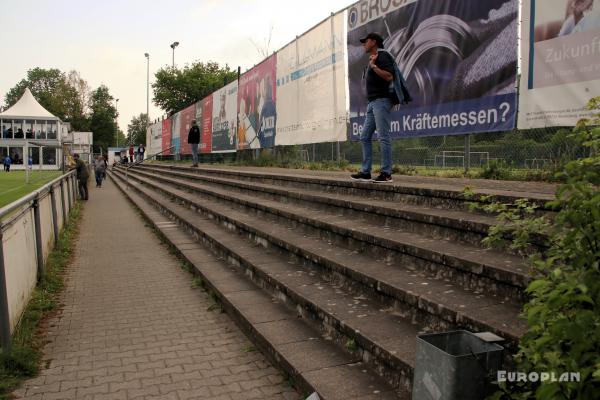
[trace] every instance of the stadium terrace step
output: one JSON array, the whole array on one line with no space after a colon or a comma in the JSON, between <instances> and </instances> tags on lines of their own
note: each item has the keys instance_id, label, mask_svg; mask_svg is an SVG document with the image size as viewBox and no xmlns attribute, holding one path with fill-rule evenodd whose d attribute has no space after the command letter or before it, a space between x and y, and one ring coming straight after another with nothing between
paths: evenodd
<instances>
[{"instance_id":1,"label":"stadium terrace step","mask_svg":"<svg viewBox=\"0 0 600 400\"><path fill-rule=\"evenodd\" d=\"M131 176L152 180L158 191L172 187L206 196L211 196L213 200L227 203L229 210L232 206L258 214L275 218L274 222L287 225L308 235L315 235L320 238L352 250L364 253L368 261L377 258L384 260L389 265L407 267L415 271L428 272L432 276L449 280L463 288L480 293L493 294L519 302L523 300L523 289L529 281L524 263L520 257L449 240L437 240L398 228L382 227L378 224L367 221L352 219L352 227L348 227L348 217L289 204L282 204L275 200L258 199L254 196L232 192L209 185L178 178L169 178L140 171L130 171ZM246 221L251 230L256 224L250 215ZM187 201L190 196L183 193L180 200Z\"/></svg>"},{"instance_id":2,"label":"stadium terrace step","mask_svg":"<svg viewBox=\"0 0 600 400\"><path fill-rule=\"evenodd\" d=\"M345 217L350 220L361 219L369 220L375 224L424 234L430 237L453 240L479 245L482 239L486 237L489 229L496 221L493 216L473 213L461 210L449 210L398 203L381 200L367 199L357 196L351 196L306 189L256 183L249 183L243 180L218 177L190 172L182 172L144 166L140 166L135 169L163 176L207 183L242 193L273 200L305 206L318 207L327 212L332 212Z\"/></svg>"},{"instance_id":3,"label":"stadium terrace step","mask_svg":"<svg viewBox=\"0 0 600 400\"><path fill-rule=\"evenodd\" d=\"M323 399L408 399L414 361L414 345L418 331L414 323L381 308L375 303L346 291L334 283L323 280L315 272L305 269L270 249L263 248L224 227L221 223L181 205L171 202L168 198L140 185L127 186L119 172L111 174L120 188L167 239L196 269L203 279L203 283L216 294L226 310L260 349L291 377L301 390L318 392ZM172 220L177 221L181 228L173 227ZM209 252L200 243L213 250Z\"/></svg>"},{"instance_id":4,"label":"stadium terrace step","mask_svg":"<svg viewBox=\"0 0 600 400\"><path fill-rule=\"evenodd\" d=\"M271 168L243 168L245 169L205 167L194 169L184 166L157 164L144 164L150 168L185 172L243 180L250 182L312 189L328 193L337 193L345 196L352 195L373 199L387 200L447 209L468 209L467 202L479 202L498 201L512 203L518 199L527 198L539 206L540 210L551 211L545 206L548 201L554 200L555 185L542 183L496 181L461 179L450 179L416 176L396 176L394 183L385 185L353 181L349 180L349 173L316 171L301 171ZM473 198L466 198L464 191L468 186L475 194ZM489 200L484 199L489 196Z\"/></svg>"},{"instance_id":5,"label":"stadium terrace step","mask_svg":"<svg viewBox=\"0 0 600 400\"><path fill-rule=\"evenodd\" d=\"M378 260L370 255L359 252L354 248L346 249L330 242L326 244L319 236L311 232L301 233L297 226L280 227L281 222L265 213L257 220L256 215L220 202L226 194L213 195L213 200L205 197L201 200L180 189L166 187L163 183L134 172L130 178L166 195L187 206L207 212L213 217L251 236L264 245L281 249L284 253L293 255L303 263L324 271L326 277L332 273L346 287L356 292L361 291L367 296L374 296L387 307L395 308L399 312L436 330L457 326L475 330L491 330L515 342L522 333L525 326L517 319L520 308L519 302L499 297L483 296L483 291L473 292L453 284L447 279L443 280L422 272L417 268L406 268L404 263L393 264L387 259Z\"/></svg>"}]
</instances>

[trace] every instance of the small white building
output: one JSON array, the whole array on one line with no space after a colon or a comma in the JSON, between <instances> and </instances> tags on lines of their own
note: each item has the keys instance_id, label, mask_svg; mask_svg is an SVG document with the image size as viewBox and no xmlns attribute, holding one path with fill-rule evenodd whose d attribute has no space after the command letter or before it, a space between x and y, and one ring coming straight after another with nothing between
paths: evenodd
<instances>
[{"instance_id":1,"label":"small white building","mask_svg":"<svg viewBox=\"0 0 600 400\"><path fill-rule=\"evenodd\" d=\"M76 153L80 155L80 159L84 160L87 162L91 162L93 157L93 132L70 132L68 133L64 133L61 138L62 145L65 152L68 151L71 155Z\"/></svg>"},{"instance_id":2,"label":"small white building","mask_svg":"<svg viewBox=\"0 0 600 400\"><path fill-rule=\"evenodd\" d=\"M13 169L23 169L27 162L22 161L27 158L26 147L32 159L33 165L37 168L53 170L62 168L62 154L61 139L62 135L67 133L67 125L49 112L37 102L28 87L18 102L8 109L0 114L0 154L3 158L9 155L13 160Z\"/></svg>"},{"instance_id":3,"label":"small white building","mask_svg":"<svg viewBox=\"0 0 600 400\"><path fill-rule=\"evenodd\" d=\"M108 159L107 161L109 166L113 166L116 163L120 163L122 159L123 158L128 156L128 147L109 147L108 150Z\"/></svg>"}]
</instances>

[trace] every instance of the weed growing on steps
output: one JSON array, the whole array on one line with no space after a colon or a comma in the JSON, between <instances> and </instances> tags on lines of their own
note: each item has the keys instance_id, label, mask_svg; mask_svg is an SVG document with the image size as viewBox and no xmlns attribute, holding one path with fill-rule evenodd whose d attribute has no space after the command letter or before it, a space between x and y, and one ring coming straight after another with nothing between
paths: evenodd
<instances>
[{"instance_id":1,"label":"weed growing on steps","mask_svg":"<svg viewBox=\"0 0 600 400\"><path fill-rule=\"evenodd\" d=\"M192 281L192 288L203 288L203 283L204 285L203 279L199 276L195 276Z\"/></svg>"},{"instance_id":2,"label":"weed growing on steps","mask_svg":"<svg viewBox=\"0 0 600 400\"><path fill-rule=\"evenodd\" d=\"M349 339L345 344L346 349L350 352L353 353L358 350L358 346L354 339Z\"/></svg>"},{"instance_id":3,"label":"weed growing on steps","mask_svg":"<svg viewBox=\"0 0 600 400\"><path fill-rule=\"evenodd\" d=\"M9 354L0 353L0 399L10 399L10 393L14 390L25 380L37 375L40 368L41 353L44 333L40 327L40 323L58 309L57 299L64 286L64 270L69 264L74 250L74 240L78 233L78 224L81 214L81 206L78 202L70 213L69 220L59 236L58 242L55 248L49 255L45 265L45 275L35 289L24 313L13 335L12 342L12 348Z\"/></svg>"},{"instance_id":4,"label":"weed growing on steps","mask_svg":"<svg viewBox=\"0 0 600 400\"><path fill-rule=\"evenodd\" d=\"M242 350L244 351L242 352L249 353L255 352L258 350L253 346L248 346Z\"/></svg>"}]
</instances>

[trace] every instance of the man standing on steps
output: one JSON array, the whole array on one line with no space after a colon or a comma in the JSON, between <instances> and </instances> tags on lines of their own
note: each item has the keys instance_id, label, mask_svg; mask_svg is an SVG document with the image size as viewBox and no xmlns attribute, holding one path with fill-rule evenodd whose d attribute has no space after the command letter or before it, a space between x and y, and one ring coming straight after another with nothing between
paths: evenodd
<instances>
[{"instance_id":1,"label":"man standing on steps","mask_svg":"<svg viewBox=\"0 0 600 400\"><path fill-rule=\"evenodd\" d=\"M88 169L84 161L80 160L79 154L76 153L72 156L75 161L75 165L69 169L76 169L77 178L78 182L78 187L80 195L82 200L88 200L89 196L88 195L88 189L87 185L88 185L89 174Z\"/></svg>"},{"instance_id":2,"label":"man standing on steps","mask_svg":"<svg viewBox=\"0 0 600 400\"><path fill-rule=\"evenodd\" d=\"M195 120L192 121L192 126L189 131L188 136L188 143L191 149L193 160L192 167L198 167L198 146L200 142L200 130Z\"/></svg>"},{"instance_id":3,"label":"man standing on steps","mask_svg":"<svg viewBox=\"0 0 600 400\"><path fill-rule=\"evenodd\" d=\"M351 175L351 179L381 183L392 182L392 154L390 132L390 113L393 106L392 95L390 91L390 86L394 78L395 61L387 51L378 51L383 48L383 39L378 33L369 33L366 37L360 40L366 53L369 54L369 63L365 71L366 90L368 99L367 111L360 139L362 143L362 165L360 171L356 174ZM381 154L381 173L375 179L371 179L372 159L372 136L376 130L379 135Z\"/></svg>"},{"instance_id":4,"label":"man standing on steps","mask_svg":"<svg viewBox=\"0 0 600 400\"><path fill-rule=\"evenodd\" d=\"M129 151L129 162L132 163L134 162L134 156L135 152L134 145L132 144L130 144Z\"/></svg>"}]
</instances>

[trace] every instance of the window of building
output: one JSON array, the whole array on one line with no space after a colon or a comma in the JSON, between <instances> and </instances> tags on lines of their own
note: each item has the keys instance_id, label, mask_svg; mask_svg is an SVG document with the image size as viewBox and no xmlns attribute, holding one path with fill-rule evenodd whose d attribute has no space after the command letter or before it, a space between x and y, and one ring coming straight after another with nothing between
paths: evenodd
<instances>
[{"instance_id":1,"label":"window of building","mask_svg":"<svg viewBox=\"0 0 600 400\"><path fill-rule=\"evenodd\" d=\"M3 159L9 154L9 150L8 147L0 147L1 157Z\"/></svg>"},{"instance_id":2,"label":"window of building","mask_svg":"<svg viewBox=\"0 0 600 400\"><path fill-rule=\"evenodd\" d=\"M40 157L39 159L40 152L40 148L38 147L29 147L30 155L32 158L33 165L39 165Z\"/></svg>"},{"instance_id":3,"label":"window of building","mask_svg":"<svg viewBox=\"0 0 600 400\"><path fill-rule=\"evenodd\" d=\"M12 137L12 131L13 133L12 126L12 121L6 120L2 120L1 123L2 138L7 139L13 138Z\"/></svg>"},{"instance_id":4,"label":"window of building","mask_svg":"<svg viewBox=\"0 0 600 400\"><path fill-rule=\"evenodd\" d=\"M26 120L24 126L25 133L27 138L35 138L34 125L34 121L32 120Z\"/></svg>"},{"instance_id":5,"label":"window of building","mask_svg":"<svg viewBox=\"0 0 600 400\"><path fill-rule=\"evenodd\" d=\"M34 127L35 137L38 139L46 139L45 133L43 128L44 122L45 121L40 121L36 120L35 122L34 120Z\"/></svg>"},{"instance_id":6,"label":"window of building","mask_svg":"<svg viewBox=\"0 0 600 400\"><path fill-rule=\"evenodd\" d=\"M14 139L22 139L25 137L24 128L24 121L22 120L14 120L16 121L13 121Z\"/></svg>"},{"instance_id":7,"label":"window of building","mask_svg":"<svg viewBox=\"0 0 600 400\"><path fill-rule=\"evenodd\" d=\"M10 155L12 159L14 164L23 164L23 147L9 147L9 155Z\"/></svg>"},{"instance_id":8,"label":"window of building","mask_svg":"<svg viewBox=\"0 0 600 400\"><path fill-rule=\"evenodd\" d=\"M57 139L57 122L55 121L47 121L47 125L46 129L47 133L47 138L50 139Z\"/></svg>"},{"instance_id":9,"label":"window of building","mask_svg":"<svg viewBox=\"0 0 600 400\"><path fill-rule=\"evenodd\" d=\"M55 148L43 147L42 150L43 165L56 165L56 150Z\"/></svg>"}]
</instances>

